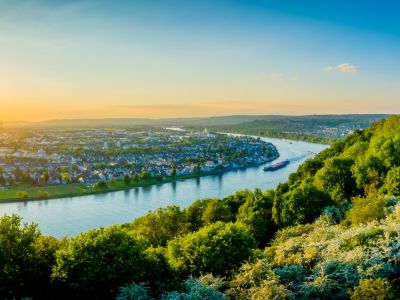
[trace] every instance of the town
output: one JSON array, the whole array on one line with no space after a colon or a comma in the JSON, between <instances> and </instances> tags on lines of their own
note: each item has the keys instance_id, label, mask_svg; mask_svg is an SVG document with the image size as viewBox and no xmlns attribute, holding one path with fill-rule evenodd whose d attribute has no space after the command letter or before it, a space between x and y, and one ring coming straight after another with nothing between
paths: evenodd
<instances>
[{"instance_id":1,"label":"town","mask_svg":"<svg viewBox=\"0 0 400 300\"><path fill-rule=\"evenodd\" d=\"M271 144L255 138L243 136L234 136L209 132L206 128L199 131L190 131L177 127L166 128L148 128L144 130L130 129L34 129L4 130L0 131L0 184L3 188L15 186L22 184L33 186L63 185L73 183L78 183L91 187L100 181L107 182L120 179L136 181L148 178L157 178L161 180L166 177L194 174L198 175L237 169L260 164L273 160L279 155L275 147Z\"/></svg>"}]
</instances>

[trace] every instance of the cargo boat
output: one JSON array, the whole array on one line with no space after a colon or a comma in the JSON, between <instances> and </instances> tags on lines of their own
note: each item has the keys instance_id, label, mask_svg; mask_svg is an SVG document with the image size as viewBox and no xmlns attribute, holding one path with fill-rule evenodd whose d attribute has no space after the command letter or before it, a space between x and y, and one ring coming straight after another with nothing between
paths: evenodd
<instances>
[{"instance_id":1,"label":"cargo boat","mask_svg":"<svg viewBox=\"0 0 400 300\"><path fill-rule=\"evenodd\" d=\"M283 161L269 165L265 167L264 166L264 171L274 171L284 167L288 165L290 162L289 160L285 160Z\"/></svg>"}]
</instances>

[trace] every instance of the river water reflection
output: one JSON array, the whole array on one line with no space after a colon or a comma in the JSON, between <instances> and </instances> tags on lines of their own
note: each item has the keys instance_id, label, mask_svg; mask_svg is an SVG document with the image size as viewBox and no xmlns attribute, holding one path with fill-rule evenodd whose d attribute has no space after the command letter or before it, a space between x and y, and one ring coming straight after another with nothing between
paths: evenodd
<instances>
[{"instance_id":1,"label":"river water reflection","mask_svg":"<svg viewBox=\"0 0 400 300\"><path fill-rule=\"evenodd\" d=\"M102 226L107 226L118 223L119 224L130 221L152 210L170 205L178 205L185 208L198 199L213 197L223 197L243 189L252 189L259 188L263 190L276 187L278 183L286 181L290 173L294 172L303 161L310 157L310 152L317 153L326 148L326 145L267 138L261 139L273 143L277 148L280 154L279 160L289 159L293 161L286 167L272 172L263 172L264 165L233 171L218 175L213 175L181 181L102 194L82 196L78 197L26 202L6 203L0 205L0 215L16 213L23 217L26 222L36 222L43 233L57 237L77 235L81 232Z\"/></svg>"}]
</instances>

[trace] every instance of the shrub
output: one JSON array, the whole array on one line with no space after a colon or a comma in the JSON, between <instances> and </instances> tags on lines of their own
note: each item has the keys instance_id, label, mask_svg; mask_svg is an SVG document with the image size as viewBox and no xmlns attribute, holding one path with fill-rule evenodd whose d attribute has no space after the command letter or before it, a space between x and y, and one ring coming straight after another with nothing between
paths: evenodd
<instances>
[{"instance_id":1,"label":"shrub","mask_svg":"<svg viewBox=\"0 0 400 300\"><path fill-rule=\"evenodd\" d=\"M151 298L149 295L148 291L149 289L142 284L137 284L134 283L130 284L120 288L119 291L118 296L114 299L117 300L150 300Z\"/></svg>"},{"instance_id":2,"label":"shrub","mask_svg":"<svg viewBox=\"0 0 400 300\"><path fill-rule=\"evenodd\" d=\"M353 224L365 224L372 221L381 219L385 217L385 207L387 203L383 197L376 194L370 194L365 198L357 197L353 199L353 206L348 212L347 216L347 220Z\"/></svg>"},{"instance_id":3,"label":"shrub","mask_svg":"<svg viewBox=\"0 0 400 300\"><path fill-rule=\"evenodd\" d=\"M379 300L392 300L397 299L391 283L386 279L364 279L360 281L359 285L354 288L351 292L350 295L351 300L372 300L370 299Z\"/></svg>"},{"instance_id":4,"label":"shrub","mask_svg":"<svg viewBox=\"0 0 400 300\"><path fill-rule=\"evenodd\" d=\"M44 199L49 197L49 192L47 191L42 190L38 190L37 193L37 197L40 198Z\"/></svg>"},{"instance_id":5,"label":"shrub","mask_svg":"<svg viewBox=\"0 0 400 300\"><path fill-rule=\"evenodd\" d=\"M164 294L161 298L161 300L205 300L203 299L212 300L226 300L229 298L220 292L215 290L208 286L192 278L187 279L184 284L185 292L172 292Z\"/></svg>"},{"instance_id":6,"label":"shrub","mask_svg":"<svg viewBox=\"0 0 400 300\"><path fill-rule=\"evenodd\" d=\"M350 238L344 240L344 245L342 245L341 249L345 251L351 250L358 246L362 246L370 244L368 243L373 243L377 241L380 237L384 236L384 230L380 228L373 228L367 232L364 232Z\"/></svg>"},{"instance_id":7,"label":"shrub","mask_svg":"<svg viewBox=\"0 0 400 300\"><path fill-rule=\"evenodd\" d=\"M96 189L107 189L108 187L107 183L105 181L101 180L101 181L96 182L93 187Z\"/></svg>"},{"instance_id":8,"label":"shrub","mask_svg":"<svg viewBox=\"0 0 400 300\"><path fill-rule=\"evenodd\" d=\"M151 175L149 171L147 170L143 170L141 173L141 179L146 180L146 179L150 179L151 177Z\"/></svg>"},{"instance_id":9,"label":"shrub","mask_svg":"<svg viewBox=\"0 0 400 300\"><path fill-rule=\"evenodd\" d=\"M19 199L27 199L28 197L28 193L25 191L17 191L16 193L16 197Z\"/></svg>"}]
</instances>

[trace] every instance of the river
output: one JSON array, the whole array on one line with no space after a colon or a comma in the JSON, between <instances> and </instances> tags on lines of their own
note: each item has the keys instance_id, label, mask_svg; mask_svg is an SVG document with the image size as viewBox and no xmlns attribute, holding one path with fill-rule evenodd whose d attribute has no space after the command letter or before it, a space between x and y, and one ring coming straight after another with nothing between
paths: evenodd
<instances>
[{"instance_id":1,"label":"river","mask_svg":"<svg viewBox=\"0 0 400 300\"><path fill-rule=\"evenodd\" d=\"M240 190L259 188L263 190L277 187L278 183L285 182L290 174L313 153L317 153L329 146L325 145L269 138L261 138L265 141L273 143L281 154L277 161L288 159L292 161L287 167L271 172L263 172L264 165L240 170L230 171L224 174L212 175L180 181L102 194L47 200L8 203L0 204L0 215L10 215L15 213L23 217L25 222L36 222L43 234L59 237L68 236L73 236L90 229L128 222L152 210L170 205L178 205L183 208L188 206L196 200L213 197L224 197Z\"/></svg>"}]
</instances>

